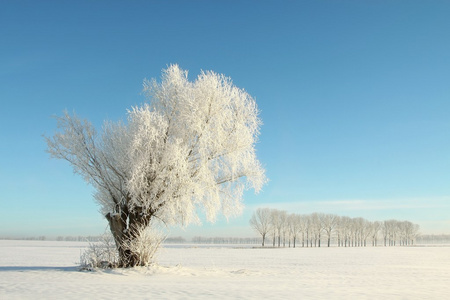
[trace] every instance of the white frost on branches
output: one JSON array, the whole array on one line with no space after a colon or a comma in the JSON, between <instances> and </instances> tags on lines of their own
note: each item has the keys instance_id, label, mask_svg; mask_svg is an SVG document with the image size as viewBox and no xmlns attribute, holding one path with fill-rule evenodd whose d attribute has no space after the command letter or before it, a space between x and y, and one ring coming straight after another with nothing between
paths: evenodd
<instances>
[{"instance_id":1,"label":"white frost on branches","mask_svg":"<svg viewBox=\"0 0 450 300\"><path fill-rule=\"evenodd\" d=\"M57 119L60 132L47 139L48 150L53 157L66 159L74 166L74 170L97 189L95 196L104 214L134 213L158 218L167 224L198 222L198 208L202 207L208 220L214 221L219 210L227 217L241 212L243 191L252 187L257 193L266 181L264 170L256 156L255 147L261 123L255 101L247 92L234 86L229 78L213 72L202 72L194 82L189 81L187 72L172 64L163 73L161 83L154 80L144 82L144 91L150 102L129 109L126 122L105 122L100 135L91 124L67 113Z\"/></svg>"}]
</instances>

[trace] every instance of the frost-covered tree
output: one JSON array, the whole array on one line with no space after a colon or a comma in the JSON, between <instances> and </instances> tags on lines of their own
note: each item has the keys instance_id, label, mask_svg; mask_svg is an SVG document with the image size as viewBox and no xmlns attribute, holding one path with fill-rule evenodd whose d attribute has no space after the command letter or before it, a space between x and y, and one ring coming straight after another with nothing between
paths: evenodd
<instances>
[{"instance_id":1,"label":"frost-covered tree","mask_svg":"<svg viewBox=\"0 0 450 300\"><path fill-rule=\"evenodd\" d=\"M250 224L252 228L262 236L262 247L266 246L265 245L265 238L272 228L272 210L268 208L258 208L253 214L250 220Z\"/></svg>"},{"instance_id":2,"label":"frost-covered tree","mask_svg":"<svg viewBox=\"0 0 450 300\"><path fill-rule=\"evenodd\" d=\"M321 247L321 235L323 230L323 226L321 220L322 219L324 214L322 213L312 213L310 218L311 222L312 234L314 238L314 246L317 247Z\"/></svg>"},{"instance_id":3,"label":"frost-covered tree","mask_svg":"<svg viewBox=\"0 0 450 300\"><path fill-rule=\"evenodd\" d=\"M282 211L280 215L281 225L280 231L280 235L282 236L283 243L283 247L287 246L286 245L286 241L287 237L289 240L289 230L288 215L286 211Z\"/></svg>"},{"instance_id":4,"label":"frost-covered tree","mask_svg":"<svg viewBox=\"0 0 450 300\"><path fill-rule=\"evenodd\" d=\"M142 259L131 245L142 242L142 234L156 219L166 224L187 224L199 221L198 212L201 207L208 221L214 221L218 212L230 217L241 212L243 190L251 188L258 192L266 181L264 171L256 156L255 148L261 123L255 101L247 92L234 86L229 78L213 72L202 72L194 82L188 81L188 73L174 64L163 71L161 82L144 80L144 91L150 100L146 103L129 109L126 122L106 122L99 134L89 122L67 113L57 119L59 131L52 138L47 138L48 150L52 157L67 160L82 177L96 189L95 198L109 223L119 254L119 266L126 267L149 264L148 259Z\"/></svg>"},{"instance_id":5,"label":"frost-covered tree","mask_svg":"<svg viewBox=\"0 0 450 300\"><path fill-rule=\"evenodd\" d=\"M387 220L383 222L383 228L382 228L384 239L384 245L395 246L395 242L397 237L398 229L398 221L394 220L390 219L392 220Z\"/></svg>"},{"instance_id":6,"label":"frost-covered tree","mask_svg":"<svg viewBox=\"0 0 450 300\"><path fill-rule=\"evenodd\" d=\"M345 239L346 229L345 222L345 218L341 216L338 216L337 220L336 229L335 229L337 237L337 241L338 247L339 247L343 246Z\"/></svg>"},{"instance_id":7,"label":"frost-covered tree","mask_svg":"<svg viewBox=\"0 0 450 300\"><path fill-rule=\"evenodd\" d=\"M327 246L330 247L331 241L331 237L334 230L338 223L338 216L333 214L322 214L324 215L320 215L319 214L322 227L327 236Z\"/></svg>"},{"instance_id":8,"label":"frost-covered tree","mask_svg":"<svg viewBox=\"0 0 450 300\"><path fill-rule=\"evenodd\" d=\"M306 241L306 245L307 247L311 246L312 248L312 220L311 215L306 215L305 218L305 225Z\"/></svg>"},{"instance_id":9,"label":"frost-covered tree","mask_svg":"<svg viewBox=\"0 0 450 300\"><path fill-rule=\"evenodd\" d=\"M299 233L301 233L302 241L301 239L302 245L303 248L305 245L305 235L307 235L308 219L307 215L298 215L298 220L297 218L299 229Z\"/></svg>"},{"instance_id":10,"label":"frost-covered tree","mask_svg":"<svg viewBox=\"0 0 450 300\"><path fill-rule=\"evenodd\" d=\"M278 247L281 247L281 239L283 234L287 216L287 212L283 210L272 210L272 225L276 230L277 237L278 239L277 244L278 242Z\"/></svg>"},{"instance_id":11,"label":"frost-covered tree","mask_svg":"<svg viewBox=\"0 0 450 300\"><path fill-rule=\"evenodd\" d=\"M372 226L372 222L369 221L365 219L361 218L362 219L360 223L359 224L361 228L360 233L360 237L361 241L360 246L367 246L367 240L368 238L371 234Z\"/></svg>"},{"instance_id":12,"label":"frost-covered tree","mask_svg":"<svg viewBox=\"0 0 450 300\"><path fill-rule=\"evenodd\" d=\"M382 223L378 221L374 221L376 222L372 222L371 234L372 240L372 246L377 246L377 242L379 231L380 231L382 227Z\"/></svg>"},{"instance_id":13,"label":"frost-covered tree","mask_svg":"<svg viewBox=\"0 0 450 300\"><path fill-rule=\"evenodd\" d=\"M272 245L274 248L276 244L277 234L277 227L276 225L278 220L278 214L279 210L275 209L270 209L271 213L270 223L271 229L270 234L272 237Z\"/></svg>"},{"instance_id":14,"label":"frost-covered tree","mask_svg":"<svg viewBox=\"0 0 450 300\"><path fill-rule=\"evenodd\" d=\"M302 219L302 216L298 214L289 214L288 217L288 223L290 235L292 238L293 242L293 246L295 249L297 240L299 233L303 231L304 227L304 223Z\"/></svg>"},{"instance_id":15,"label":"frost-covered tree","mask_svg":"<svg viewBox=\"0 0 450 300\"><path fill-rule=\"evenodd\" d=\"M281 238L283 230L283 228L285 220L287 214L286 211L282 211L277 209L270 209L271 213L271 217L270 224L272 230L271 231L271 235L273 239L273 246L274 248L277 242L279 248L281 245Z\"/></svg>"}]
</instances>

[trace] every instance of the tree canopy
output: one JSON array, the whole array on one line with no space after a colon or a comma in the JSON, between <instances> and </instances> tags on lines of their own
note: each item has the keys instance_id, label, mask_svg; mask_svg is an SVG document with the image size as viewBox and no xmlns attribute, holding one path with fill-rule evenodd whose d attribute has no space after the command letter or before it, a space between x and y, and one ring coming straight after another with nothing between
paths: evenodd
<instances>
[{"instance_id":1,"label":"tree canopy","mask_svg":"<svg viewBox=\"0 0 450 300\"><path fill-rule=\"evenodd\" d=\"M203 72L192 82L188 80L188 72L181 69L175 64L163 70L161 82L154 80L144 80L144 92L148 99L145 104L128 109L126 121L104 123L100 134L90 123L66 112L57 121L59 131L51 138L47 138L48 150L52 157L68 160L78 174L95 187L95 198L109 222L119 250L124 240L136 238L139 234L134 233L149 225L155 217L166 224L186 224L199 221L198 212L201 207L208 221L214 221L218 212L231 216L241 212L243 191L251 188L258 192L266 181L264 170L257 158L255 148L261 124L255 100L245 91L234 86L229 78L211 71Z\"/></svg>"}]
</instances>

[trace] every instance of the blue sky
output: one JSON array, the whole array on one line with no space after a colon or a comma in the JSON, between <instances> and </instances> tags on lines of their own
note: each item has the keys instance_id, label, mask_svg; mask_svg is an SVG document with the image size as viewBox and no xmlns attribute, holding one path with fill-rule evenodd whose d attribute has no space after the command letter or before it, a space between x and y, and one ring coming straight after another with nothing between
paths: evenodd
<instances>
[{"instance_id":1,"label":"blue sky","mask_svg":"<svg viewBox=\"0 0 450 300\"><path fill-rule=\"evenodd\" d=\"M252 236L247 222L256 207L273 207L299 213L323 212L377 220L394 219L415 221L427 233L450 233L450 17L450 1L325 1L3 1L0 5L0 138L0 208L3 213L0 223L0 236L100 234L107 226L92 198L92 191L65 161L50 160L42 134L52 135L56 128L55 120L50 117L68 109L100 126L105 119L116 120L124 118L127 109L144 101L141 91L143 78L159 78L162 69L173 62L190 71L191 80L202 70L213 70L231 77L236 85L247 90L257 101L264 124L257 149L270 181L260 194L245 193L246 208L241 217L202 226L190 226L183 231L173 229L173 235L209 235Z\"/></svg>"}]
</instances>

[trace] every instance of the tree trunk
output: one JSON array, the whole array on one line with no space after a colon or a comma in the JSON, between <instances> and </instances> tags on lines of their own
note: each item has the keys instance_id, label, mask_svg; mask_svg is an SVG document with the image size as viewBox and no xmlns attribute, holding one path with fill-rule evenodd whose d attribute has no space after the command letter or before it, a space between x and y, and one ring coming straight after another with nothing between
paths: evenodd
<instances>
[{"instance_id":1,"label":"tree trunk","mask_svg":"<svg viewBox=\"0 0 450 300\"><path fill-rule=\"evenodd\" d=\"M113 236L119 255L119 265L122 265L124 262L125 254L122 246L126 229L126 223L123 219L119 214L113 214L109 213L105 216L109 223L110 230Z\"/></svg>"},{"instance_id":2,"label":"tree trunk","mask_svg":"<svg viewBox=\"0 0 450 300\"><path fill-rule=\"evenodd\" d=\"M129 268L127 267L143 266L150 262L148 262L143 260L138 253L133 252L124 245L128 244L132 244L134 240L139 237L139 228L145 227L149 224L150 216L144 217L137 213L127 215L126 213L119 214L117 213L113 214L109 213L105 216L108 221L110 229L115 241L116 247L118 251L119 257L118 267Z\"/></svg>"}]
</instances>

